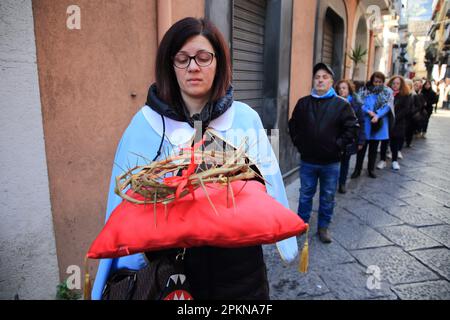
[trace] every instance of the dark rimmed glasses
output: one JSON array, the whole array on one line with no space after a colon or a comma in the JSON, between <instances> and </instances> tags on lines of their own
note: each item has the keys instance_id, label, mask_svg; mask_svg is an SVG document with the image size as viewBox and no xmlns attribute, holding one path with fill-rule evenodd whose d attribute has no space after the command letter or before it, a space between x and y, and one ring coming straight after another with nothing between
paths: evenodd
<instances>
[{"instance_id":1,"label":"dark rimmed glasses","mask_svg":"<svg viewBox=\"0 0 450 320\"><path fill-rule=\"evenodd\" d=\"M200 51L194 56L190 56L184 53L179 53L174 56L173 61L174 66L181 69L185 69L188 68L192 60L194 60L199 67L205 67L210 66L215 56L215 54L207 51Z\"/></svg>"}]
</instances>

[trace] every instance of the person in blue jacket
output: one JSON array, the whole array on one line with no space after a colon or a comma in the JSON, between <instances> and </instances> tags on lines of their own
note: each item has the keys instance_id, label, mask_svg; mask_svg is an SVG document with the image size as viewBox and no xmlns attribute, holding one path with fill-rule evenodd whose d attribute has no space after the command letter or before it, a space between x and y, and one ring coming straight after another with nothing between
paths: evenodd
<instances>
[{"instance_id":1,"label":"person in blue jacket","mask_svg":"<svg viewBox=\"0 0 450 320\"><path fill-rule=\"evenodd\" d=\"M350 159L353 154L355 154L364 147L365 141L366 140L364 126L364 113L362 108L363 104L357 93L355 91L355 87L351 80L341 79L343 80L338 81L335 87L336 87L337 94L348 101L352 107L358 120L359 127L358 131L358 135L356 141L348 146L343 152L341 159L338 192L344 194L346 193L346 184L349 167Z\"/></svg>"},{"instance_id":2,"label":"person in blue jacket","mask_svg":"<svg viewBox=\"0 0 450 320\"><path fill-rule=\"evenodd\" d=\"M363 163L367 149L369 149L368 158L368 176L372 178L377 178L374 173L377 151L380 141L389 140L389 128L394 116L394 101L392 89L385 85L385 75L381 72L374 72L366 85L359 90L358 94L363 101L364 123L364 127L366 138L366 142L361 150L357 154L357 158L356 165L351 177L353 179L358 178L361 174Z\"/></svg>"},{"instance_id":3,"label":"person in blue jacket","mask_svg":"<svg viewBox=\"0 0 450 320\"><path fill-rule=\"evenodd\" d=\"M115 180L129 164L144 165L148 163L148 159L161 160L165 152L191 146L197 130L212 132L231 145L238 145L245 136L249 139L247 155L250 161L254 163L266 182L267 193L287 208L289 204L277 160L257 112L247 105L233 100L233 89L231 85L231 64L229 50L221 33L212 23L204 19L186 18L177 22L167 31L159 46L155 63L156 83L150 86L146 103L136 114L125 131L117 147L110 183L106 214L106 220L122 200L114 191L116 184ZM267 274L261 245L247 247L239 248L195 247L187 249L184 257L185 271L194 299L269 299ZM102 294L107 280L119 269L140 270L153 262L143 253L111 259L101 259L91 296L95 300L102 299ZM282 259L287 262L292 262L298 254L297 237L291 237L276 244ZM201 127L196 126L199 122Z\"/></svg>"}]
</instances>

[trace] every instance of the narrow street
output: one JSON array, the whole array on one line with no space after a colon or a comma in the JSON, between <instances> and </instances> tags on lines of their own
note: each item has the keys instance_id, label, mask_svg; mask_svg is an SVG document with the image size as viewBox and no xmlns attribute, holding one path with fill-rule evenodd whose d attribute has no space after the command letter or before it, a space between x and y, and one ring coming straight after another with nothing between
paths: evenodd
<instances>
[{"instance_id":1,"label":"narrow street","mask_svg":"<svg viewBox=\"0 0 450 320\"><path fill-rule=\"evenodd\" d=\"M265 246L265 253L271 289L271 299L450 299L450 148L448 144L450 137L450 111L439 111L431 117L427 139L415 139L411 148L403 150L404 159L400 161L401 169L398 173L391 170L389 160L387 169L376 171L378 178L374 180L367 177L365 170L358 180L349 180L347 195L337 194L334 218L330 229L334 241L328 245L322 244L316 235L318 193L314 201L314 212L311 220L309 269L307 274L298 273L296 264L287 266L281 260L275 246ZM287 187L291 210L297 211L299 189L299 178ZM300 237L298 242L301 251L305 237ZM350 174L354 166L354 156L350 166Z\"/></svg>"}]
</instances>

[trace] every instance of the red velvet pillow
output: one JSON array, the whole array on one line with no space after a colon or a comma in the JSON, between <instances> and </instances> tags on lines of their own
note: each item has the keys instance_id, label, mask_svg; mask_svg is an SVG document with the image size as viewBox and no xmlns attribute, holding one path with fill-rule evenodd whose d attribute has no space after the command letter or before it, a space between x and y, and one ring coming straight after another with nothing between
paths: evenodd
<instances>
[{"instance_id":1,"label":"red velvet pillow","mask_svg":"<svg viewBox=\"0 0 450 320\"><path fill-rule=\"evenodd\" d=\"M88 253L88 258L113 258L141 252L171 248L202 246L233 247L247 246L273 243L302 233L306 231L307 226L297 214L286 208L266 193L265 186L256 181L237 181L230 183L233 190L236 208L234 208L231 195L228 199L229 203L227 208L227 187L216 184L207 184L206 189L216 211L212 207L202 188L195 189L195 201L190 194L169 204L166 209L162 204L156 205L156 216L153 204L134 204L125 200L116 207L102 230L93 243ZM127 194L143 201L143 197L129 190Z\"/></svg>"}]
</instances>

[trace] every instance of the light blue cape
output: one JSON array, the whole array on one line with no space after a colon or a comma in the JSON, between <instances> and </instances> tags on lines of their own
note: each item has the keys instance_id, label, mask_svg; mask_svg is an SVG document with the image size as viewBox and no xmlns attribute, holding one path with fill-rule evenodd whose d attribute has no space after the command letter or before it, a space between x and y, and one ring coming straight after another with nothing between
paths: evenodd
<instances>
[{"instance_id":1,"label":"light blue cape","mask_svg":"<svg viewBox=\"0 0 450 320\"><path fill-rule=\"evenodd\" d=\"M235 101L231 107L223 115L209 123L212 131L234 146L239 146L244 137L248 137L249 149L247 155L256 165L267 182L266 187L268 194L270 195L287 208L289 207L284 185L278 163L259 116L254 110L244 103ZM120 140L116 153L110 182L105 221L122 200L114 191L116 182L115 178L128 169L138 165L145 165L156 156L161 141L162 133L162 117L146 105L133 118ZM96 276L92 292L92 300L101 300L102 291L111 272L121 268L127 268L133 270L138 270L146 266L147 262L143 254L135 254L119 258L111 259L101 259ZM164 141L162 151L169 151L184 143L191 141L195 131L187 123L165 118L166 128L166 137ZM277 247L282 259L286 262L292 262L298 254L298 247L296 237L292 237L277 243Z\"/></svg>"}]
</instances>

